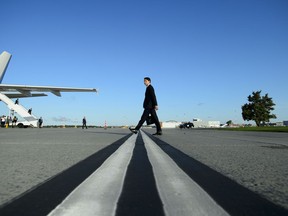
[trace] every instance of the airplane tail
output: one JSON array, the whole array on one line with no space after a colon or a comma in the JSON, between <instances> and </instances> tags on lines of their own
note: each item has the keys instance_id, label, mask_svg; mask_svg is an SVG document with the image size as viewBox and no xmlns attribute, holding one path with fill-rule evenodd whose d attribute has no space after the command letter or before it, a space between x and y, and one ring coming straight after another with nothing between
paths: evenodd
<instances>
[{"instance_id":1,"label":"airplane tail","mask_svg":"<svg viewBox=\"0 0 288 216\"><path fill-rule=\"evenodd\" d=\"M4 76L10 60L12 55L9 53L5 51L0 55L0 83L2 83L2 80Z\"/></svg>"}]
</instances>

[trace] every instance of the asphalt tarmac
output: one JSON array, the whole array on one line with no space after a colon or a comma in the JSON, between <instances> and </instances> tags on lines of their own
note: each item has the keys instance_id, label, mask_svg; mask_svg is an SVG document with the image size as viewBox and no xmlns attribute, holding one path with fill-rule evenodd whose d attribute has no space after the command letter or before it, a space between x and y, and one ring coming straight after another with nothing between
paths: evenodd
<instances>
[{"instance_id":1,"label":"asphalt tarmac","mask_svg":"<svg viewBox=\"0 0 288 216\"><path fill-rule=\"evenodd\" d=\"M288 154L288 133L248 132L240 132L199 129L184 130L176 129L163 129L163 135L155 138L159 142L167 143L185 154L225 176L271 202L288 210L288 166L287 162ZM128 138L130 133L128 129L101 129L61 128L47 129L49 128L37 129L0 128L0 209L6 206L58 175L71 167L80 163L90 156L96 153L121 139ZM155 129L143 129L149 134L153 133ZM214 179L206 179L206 181L214 181Z\"/></svg>"}]
</instances>

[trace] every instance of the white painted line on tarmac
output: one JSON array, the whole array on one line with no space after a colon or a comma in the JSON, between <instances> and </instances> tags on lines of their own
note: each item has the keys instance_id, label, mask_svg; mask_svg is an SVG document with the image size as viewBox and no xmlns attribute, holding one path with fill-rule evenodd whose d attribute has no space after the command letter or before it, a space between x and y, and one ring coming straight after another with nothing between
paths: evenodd
<instances>
[{"instance_id":1,"label":"white painted line on tarmac","mask_svg":"<svg viewBox=\"0 0 288 216\"><path fill-rule=\"evenodd\" d=\"M177 165L166 153L162 151L160 147L156 144L143 132L141 132L147 151L150 163L152 164L154 174L159 194L163 203L164 207L165 214L168 216L203 216L211 215L216 216L225 216L229 215L226 211L213 200L208 194L181 169Z\"/></svg>"},{"instance_id":2,"label":"white painted line on tarmac","mask_svg":"<svg viewBox=\"0 0 288 216\"><path fill-rule=\"evenodd\" d=\"M111 155L104 163L72 192L67 196L65 200L52 211L50 212L49 216L72 216L87 215L85 216L93 215L110 216L115 215L118 200L121 193L124 180L128 165L131 159L137 136L138 135L132 135L125 143L120 146L118 150Z\"/></svg>"}]
</instances>

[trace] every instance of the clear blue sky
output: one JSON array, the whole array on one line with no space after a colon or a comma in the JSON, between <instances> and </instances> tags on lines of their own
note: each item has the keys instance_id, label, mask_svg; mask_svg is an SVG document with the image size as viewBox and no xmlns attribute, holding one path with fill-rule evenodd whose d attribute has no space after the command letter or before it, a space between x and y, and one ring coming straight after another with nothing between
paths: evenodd
<instances>
[{"instance_id":1,"label":"clear blue sky","mask_svg":"<svg viewBox=\"0 0 288 216\"><path fill-rule=\"evenodd\" d=\"M145 88L142 77L150 76L157 95L159 107L158 115L161 121L173 120L186 121L198 118L205 120L218 120L224 123L230 120L236 123L244 123L241 114L241 106L247 102L247 97L254 91L262 90L262 95L268 93L276 105L273 112L278 118L271 121L288 120L288 0L219 0L105 0L49 0L44 1L32 0L19 1L9 0L0 3L0 52L5 50L14 55L2 83L16 84L47 85L74 87L92 87L99 88L99 94L89 93L63 93L61 99L51 94L47 97L38 98L20 99L21 104L28 108L32 107L35 115L44 117L44 124L80 124L83 116L87 118L88 124L103 125L106 119L108 125L135 125L141 116ZM6 106L0 103L0 113L8 113Z\"/></svg>"}]
</instances>

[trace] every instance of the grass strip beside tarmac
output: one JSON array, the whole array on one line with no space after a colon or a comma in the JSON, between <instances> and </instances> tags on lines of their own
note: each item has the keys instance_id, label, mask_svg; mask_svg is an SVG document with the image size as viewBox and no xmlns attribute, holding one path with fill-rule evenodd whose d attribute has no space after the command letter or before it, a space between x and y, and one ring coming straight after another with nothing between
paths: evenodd
<instances>
[{"instance_id":1,"label":"grass strip beside tarmac","mask_svg":"<svg viewBox=\"0 0 288 216\"><path fill-rule=\"evenodd\" d=\"M219 128L219 130L223 130L238 131L251 131L268 132L286 132L287 134L288 130L288 127L284 126L268 126L258 127L254 126L256 127L240 127L234 128L232 127L228 128L230 127L224 128Z\"/></svg>"}]
</instances>

